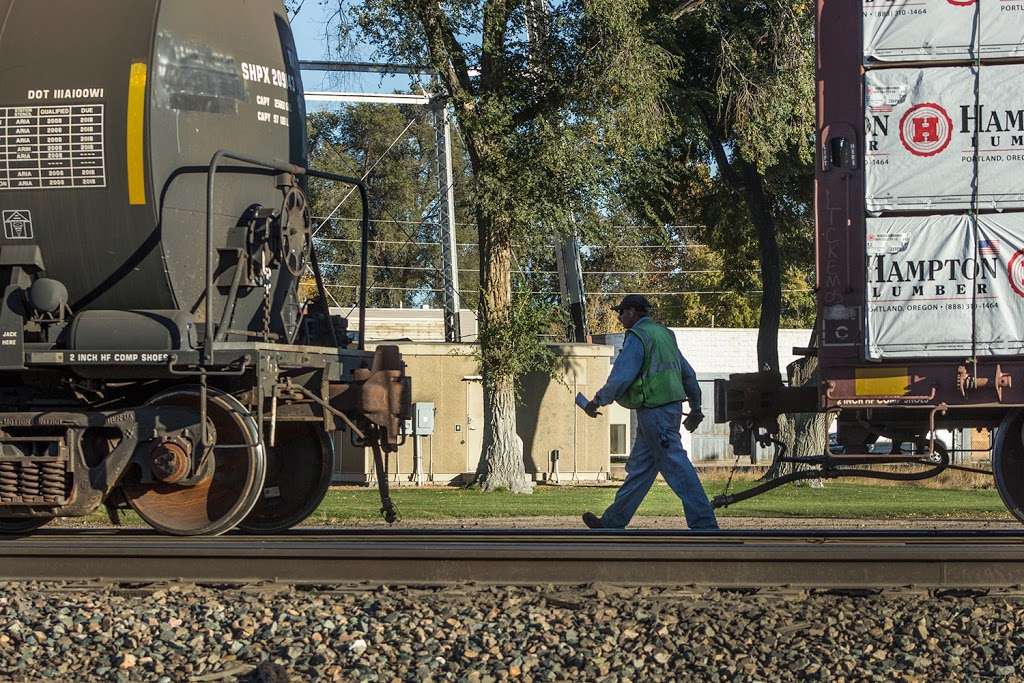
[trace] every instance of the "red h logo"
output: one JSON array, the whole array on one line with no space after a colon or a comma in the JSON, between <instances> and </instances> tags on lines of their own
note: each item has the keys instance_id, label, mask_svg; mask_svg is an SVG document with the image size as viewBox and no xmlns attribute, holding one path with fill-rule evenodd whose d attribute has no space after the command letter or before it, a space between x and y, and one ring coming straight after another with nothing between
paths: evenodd
<instances>
[{"instance_id":1,"label":"red h logo","mask_svg":"<svg viewBox=\"0 0 1024 683\"><path fill-rule=\"evenodd\" d=\"M939 138L938 132L939 122L938 117L932 116L923 116L912 119L913 131L912 139L915 143L932 142L937 142Z\"/></svg>"},{"instance_id":2,"label":"red h logo","mask_svg":"<svg viewBox=\"0 0 1024 683\"><path fill-rule=\"evenodd\" d=\"M900 141L906 150L918 157L931 157L945 150L951 141L953 132L953 124L947 112L939 104L927 102L914 105L907 110L900 119L899 130Z\"/></svg>"}]
</instances>

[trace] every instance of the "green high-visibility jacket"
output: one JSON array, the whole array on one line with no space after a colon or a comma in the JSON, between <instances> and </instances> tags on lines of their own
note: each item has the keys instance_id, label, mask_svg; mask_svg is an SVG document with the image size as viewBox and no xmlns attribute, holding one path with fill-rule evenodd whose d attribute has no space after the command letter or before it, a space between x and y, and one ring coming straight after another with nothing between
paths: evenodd
<instances>
[{"instance_id":1,"label":"green high-visibility jacket","mask_svg":"<svg viewBox=\"0 0 1024 683\"><path fill-rule=\"evenodd\" d=\"M665 327L645 317L626 332L636 335L644 348L644 358L640 374L623 395L617 399L618 403L627 409L652 408L684 400L686 396L683 384L681 358L674 335Z\"/></svg>"}]
</instances>

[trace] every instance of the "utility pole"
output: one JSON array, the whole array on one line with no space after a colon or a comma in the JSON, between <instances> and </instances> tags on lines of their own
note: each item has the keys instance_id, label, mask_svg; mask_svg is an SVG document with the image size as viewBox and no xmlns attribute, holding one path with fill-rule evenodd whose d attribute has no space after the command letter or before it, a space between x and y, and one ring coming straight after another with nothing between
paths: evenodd
<instances>
[{"instance_id":1,"label":"utility pole","mask_svg":"<svg viewBox=\"0 0 1024 683\"><path fill-rule=\"evenodd\" d=\"M443 290L445 337L446 342L456 343L461 341L460 317L460 304L455 217L453 171L452 166L450 119L446 101L437 97L434 101L433 115L436 134L438 194L438 218L443 265Z\"/></svg>"}]
</instances>

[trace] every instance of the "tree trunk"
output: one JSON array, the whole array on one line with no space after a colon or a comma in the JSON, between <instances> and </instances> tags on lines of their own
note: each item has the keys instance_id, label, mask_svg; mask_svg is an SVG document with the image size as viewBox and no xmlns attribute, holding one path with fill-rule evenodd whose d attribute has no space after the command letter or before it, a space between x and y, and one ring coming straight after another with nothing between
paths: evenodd
<instances>
[{"instance_id":1,"label":"tree trunk","mask_svg":"<svg viewBox=\"0 0 1024 683\"><path fill-rule=\"evenodd\" d=\"M484 447L477 474L480 487L486 491L506 489L516 493L532 493L533 483L526 476L523 454L523 445L516 428L516 401L514 380L507 378L498 379L497 385L489 391L485 389L485 404Z\"/></svg>"},{"instance_id":2,"label":"tree trunk","mask_svg":"<svg viewBox=\"0 0 1024 683\"><path fill-rule=\"evenodd\" d=\"M828 433L828 415L824 413L797 413L780 415L778 419L779 429L778 438L785 446L786 455L811 456L823 454L826 448ZM819 382L818 359L815 355L796 360L787 367L790 386L802 386ZM763 479L770 480L795 471L810 469L810 465L779 462L777 449L776 456ZM812 487L819 488L823 486L820 479L810 480ZM812 346L816 345L812 336Z\"/></svg>"},{"instance_id":3,"label":"tree trunk","mask_svg":"<svg viewBox=\"0 0 1024 683\"><path fill-rule=\"evenodd\" d=\"M760 312L759 330L757 344L758 370L780 372L778 349L778 332L781 316L782 293L781 288L781 260L777 237L777 229L763 186L763 179L754 166L740 158L737 163L742 173L745 199L751 219L757 229L760 255L760 271L763 291Z\"/></svg>"},{"instance_id":4,"label":"tree trunk","mask_svg":"<svg viewBox=\"0 0 1024 683\"><path fill-rule=\"evenodd\" d=\"M777 238L777 228L764 187L764 180L755 166L746 160L737 151L732 161L728 156L722 134L718 127L718 119L701 107L702 116L706 124L712 151L721 172L735 192L742 195L752 222L757 230L761 264L762 296L757 346L758 370L780 372L778 349L778 332L781 315L781 259Z\"/></svg>"},{"instance_id":5,"label":"tree trunk","mask_svg":"<svg viewBox=\"0 0 1024 683\"><path fill-rule=\"evenodd\" d=\"M522 442L517 432L515 377L510 370L507 354L512 352L503 342L512 326L512 277L513 255L510 232L486 216L478 216L481 251L481 299L479 308L481 349L485 410L483 451L477 472L479 485L485 490L507 489L516 493L531 493L534 485L526 476Z\"/></svg>"}]
</instances>

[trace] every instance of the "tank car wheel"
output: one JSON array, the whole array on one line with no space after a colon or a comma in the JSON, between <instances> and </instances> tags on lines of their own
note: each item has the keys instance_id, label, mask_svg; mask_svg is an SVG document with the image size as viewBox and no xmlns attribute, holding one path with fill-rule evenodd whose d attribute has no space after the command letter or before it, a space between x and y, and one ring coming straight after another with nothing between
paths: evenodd
<instances>
[{"instance_id":1,"label":"tank car wheel","mask_svg":"<svg viewBox=\"0 0 1024 683\"><path fill-rule=\"evenodd\" d=\"M11 535L26 534L36 530L52 521L53 517L32 518L0 517L0 535Z\"/></svg>"},{"instance_id":2,"label":"tank car wheel","mask_svg":"<svg viewBox=\"0 0 1024 683\"><path fill-rule=\"evenodd\" d=\"M243 530L255 533L273 533L286 530L300 523L316 510L322 501L330 485L333 466L333 448L330 440L319 423L299 422L279 422L276 429L275 447L267 449L267 473L261 496L252 511L239 526Z\"/></svg>"},{"instance_id":3,"label":"tank car wheel","mask_svg":"<svg viewBox=\"0 0 1024 683\"><path fill-rule=\"evenodd\" d=\"M996 486L1002 500L1007 508L1019 521L1024 522L1024 432L1024 411L1018 409L1008 414L1000 424L996 432L992 455L992 467Z\"/></svg>"},{"instance_id":4,"label":"tank car wheel","mask_svg":"<svg viewBox=\"0 0 1024 683\"><path fill-rule=\"evenodd\" d=\"M129 505L150 525L163 533L185 536L222 534L237 525L250 513L262 490L266 465L265 449L259 441L257 422L248 410L232 395L210 388L208 395L208 418L214 427L217 442L209 456L213 461L208 474L196 484L183 486L170 483L142 483L128 481L121 486ZM190 386L167 391L149 400L148 405L199 407L199 387ZM219 448L215 446L237 446L246 444L253 446L242 448Z\"/></svg>"}]
</instances>

